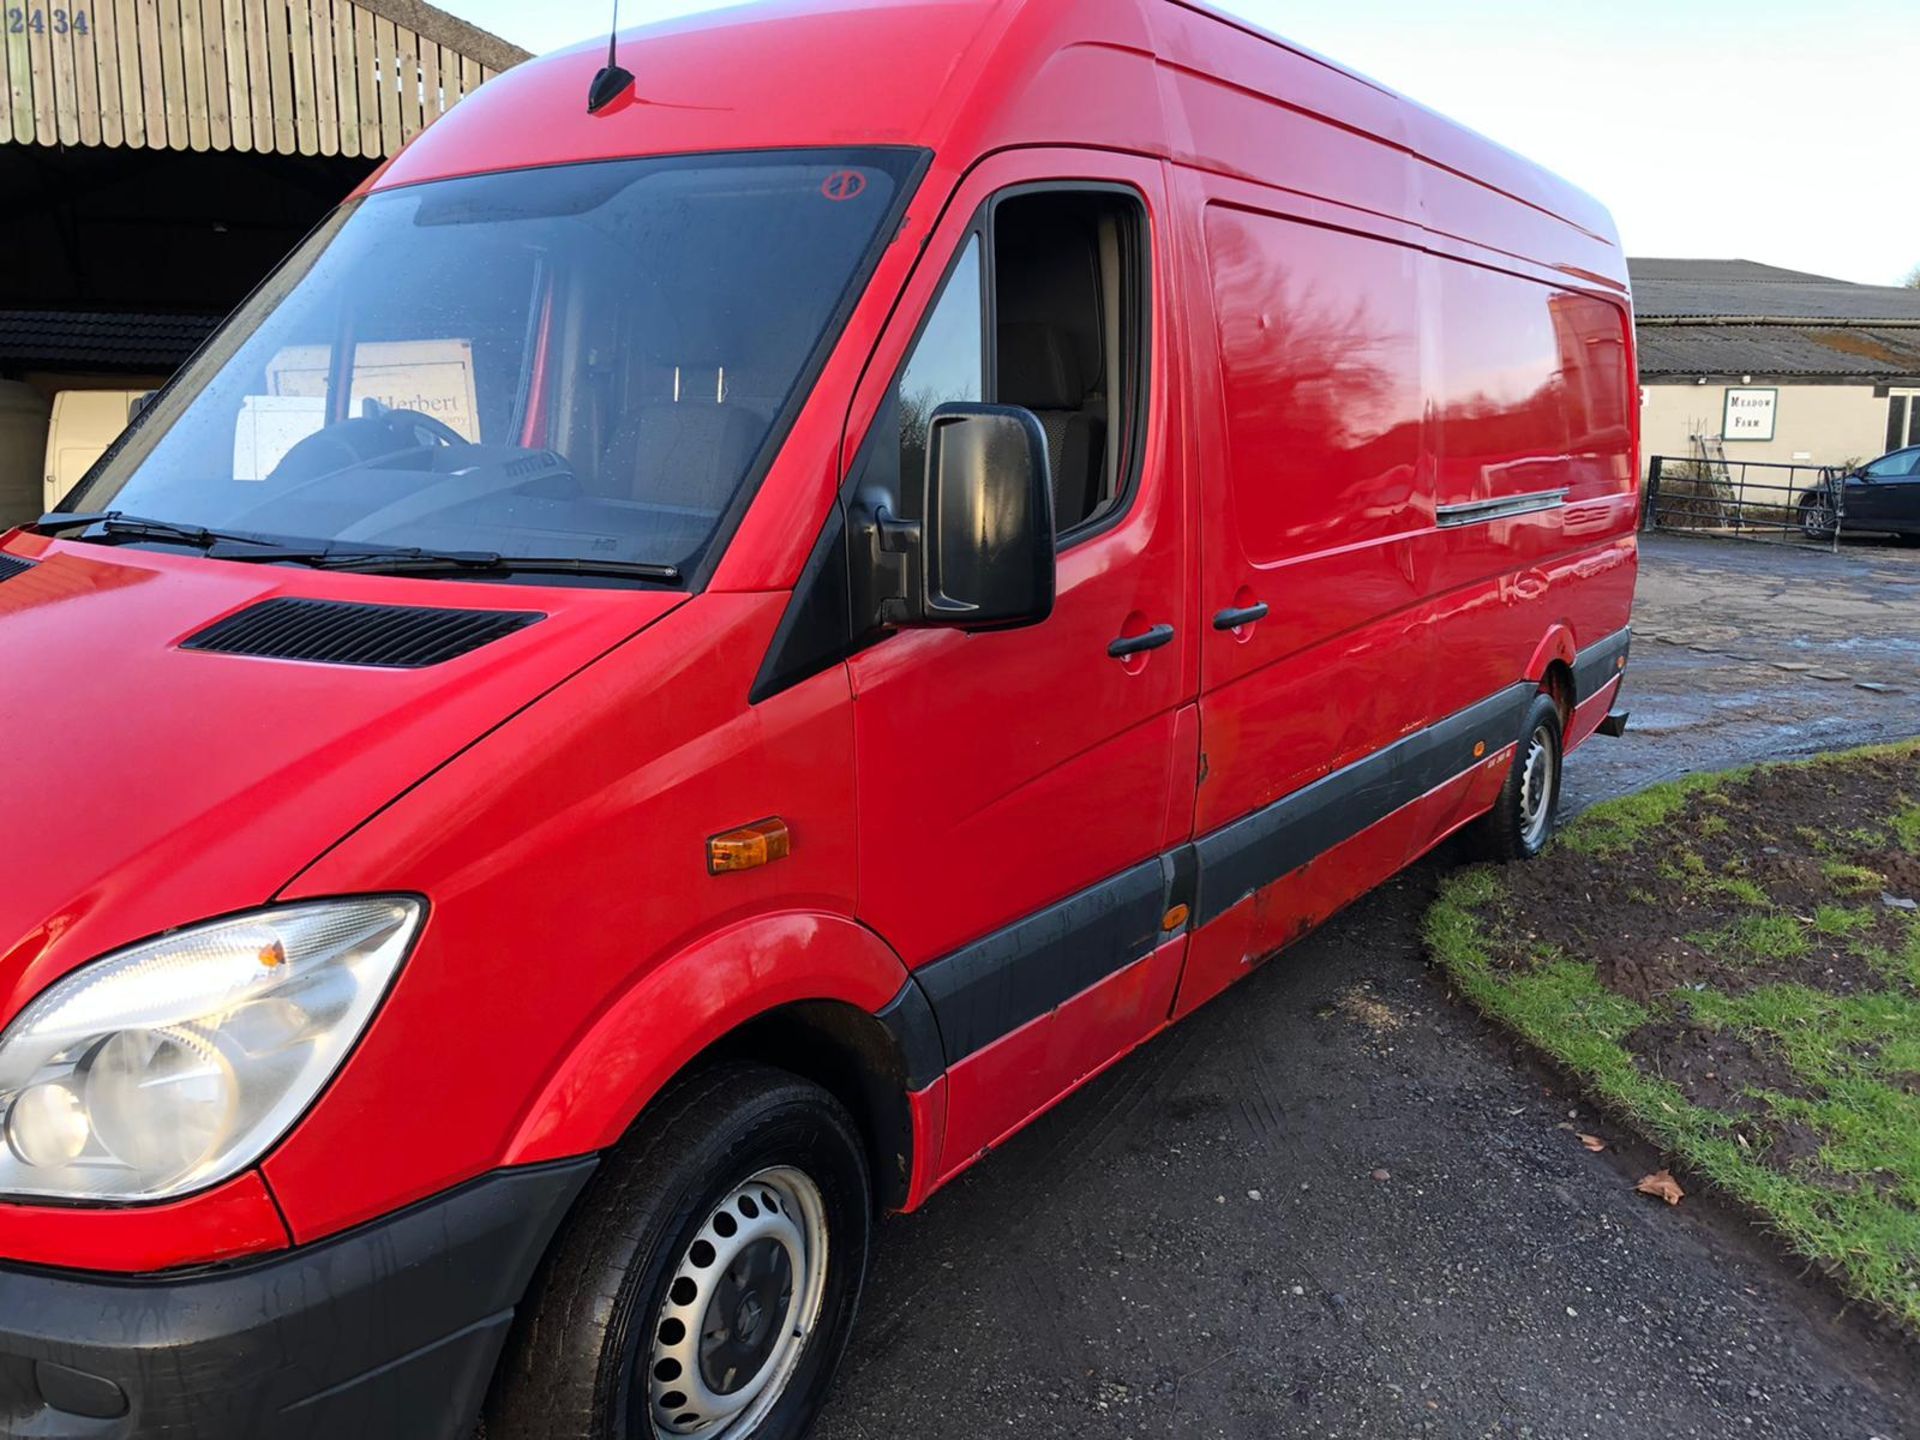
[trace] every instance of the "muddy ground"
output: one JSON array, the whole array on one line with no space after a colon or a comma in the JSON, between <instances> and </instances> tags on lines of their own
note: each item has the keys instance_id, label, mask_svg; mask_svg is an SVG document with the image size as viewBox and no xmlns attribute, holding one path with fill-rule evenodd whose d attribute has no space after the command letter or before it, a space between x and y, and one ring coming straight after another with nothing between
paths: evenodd
<instances>
[{"instance_id":1,"label":"muddy ground","mask_svg":"<svg viewBox=\"0 0 1920 1440\"><path fill-rule=\"evenodd\" d=\"M1871 751L1843 762L1770 768L1690 796L1657 825L1603 847L1591 829L1578 838L1599 854L1562 846L1534 864L1502 871L1502 894L1477 914L1496 975L1526 974L1548 960L1590 964L1601 986L1648 1010L1648 1021L1619 1040L1644 1073L1672 1081L1687 1102L1738 1118L1738 1137L1763 1164L1841 1194L1859 1188L1861 1175L1835 1173L1819 1161L1824 1137L1760 1096L1766 1092L1798 1103L1827 1096L1770 1035L1758 1046L1739 1026L1702 1024L1687 1012L1703 995L1737 997L1784 985L1835 999L1911 996L1920 856L1909 848L1920 825L1920 757L1902 747ZM1882 1073L1875 1046L1855 1041L1861 1069L1837 1064L1852 1085L1889 1084L1914 1094L1920 1076ZM1845 1050L1845 1031L1810 1001L1793 1009L1800 1025Z\"/></svg>"},{"instance_id":2,"label":"muddy ground","mask_svg":"<svg viewBox=\"0 0 1920 1440\"><path fill-rule=\"evenodd\" d=\"M1803 1276L1739 1216L1696 1196L1674 1210L1631 1192L1655 1160L1567 1096L1555 1079L1450 995L1427 965L1417 927L1449 855L1404 875L1065 1103L914 1215L889 1222L841 1382L817 1433L825 1439L995 1436L1643 1436L1920 1437L1920 1362L1907 1344L1850 1312L1823 1282ZM1569 798L1576 806L1683 772L1920 733L1920 552L1851 545L1839 557L1756 544L1655 538L1648 546L1628 695L1637 729L1621 742L1597 740L1569 760ZM1608 1135L1616 1149L1589 1155L1564 1125Z\"/></svg>"}]
</instances>

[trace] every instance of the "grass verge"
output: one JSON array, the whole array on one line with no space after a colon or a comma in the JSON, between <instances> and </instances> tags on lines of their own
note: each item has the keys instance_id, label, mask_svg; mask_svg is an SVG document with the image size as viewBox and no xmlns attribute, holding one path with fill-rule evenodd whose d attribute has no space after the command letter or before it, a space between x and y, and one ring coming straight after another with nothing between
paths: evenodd
<instances>
[{"instance_id":1,"label":"grass verge","mask_svg":"<svg viewBox=\"0 0 1920 1440\"><path fill-rule=\"evenodd\" d=\"M1920 919L1906 903L1920 899L1920 741L1683 780L1594 807L1532 865L1470 868L1451 877L1425 921L1428 947L1465 996L1578 1077L1593 1097L1691 1170L1753 1209L1796 1251L1828 1268L1851 1293L1920 1334Z\"/></svg>"}]
</instances>

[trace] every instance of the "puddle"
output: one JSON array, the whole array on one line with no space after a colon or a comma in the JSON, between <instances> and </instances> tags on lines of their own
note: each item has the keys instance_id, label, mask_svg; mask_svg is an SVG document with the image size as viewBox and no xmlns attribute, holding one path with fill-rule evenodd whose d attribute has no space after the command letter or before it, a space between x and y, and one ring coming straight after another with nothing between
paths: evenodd
<instances>
[{"instance_id":1,"label":"puddle","mask_svg":"<svg viewBox=\"0 0 1920 1440\"><path fill-rule=\"evenodd\" d=\"M1701 712L1653 705L1644 706L1634 703L1630 696L1626 704L1631 714L1629 733L1639 735L1664 734L1686 729L1699 724L1704 718Z\"/></svg>"}]
</instances>

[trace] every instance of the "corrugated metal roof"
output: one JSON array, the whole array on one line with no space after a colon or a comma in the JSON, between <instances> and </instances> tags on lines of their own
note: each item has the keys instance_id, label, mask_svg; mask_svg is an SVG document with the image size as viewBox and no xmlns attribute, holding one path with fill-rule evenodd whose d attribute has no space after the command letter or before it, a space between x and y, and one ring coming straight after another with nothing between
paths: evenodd
<instances>
[{"instance_id":1,"label":"corrugated metal roof","mask_svg":"<svg viewBox=\"0 0 1920 1440\"><path fill-rule=\"evenodd\" d=\"M1641 376L1745 374L1776 376L1798 375L1827 377L1900 378L1920 376L1920 327L1898 328L1765 325L1641 325L1636 332Z\"/></svg>"},{"instance_id":2,"label":"corrugated metal roof","mask_svg":"<svg viewBox=\"0 0 1920 1440\"><path fill-rule=\"evenodd\" d=\"M0 364L12 368L76 367L155 371L171 370L185 361L219 322L219 316L13 310L0 312Z\"/></svg>"},{"instance_id":3,"label":"corrugated metal roof","mask_svg":"<svg viewBox=\"0 0 1920 1440\"><path fill-rule=\"evenodd\" d=\"M1741 259L1701 259L1643 257L1628 259L1630 273L1635 283L1655 280L1734 283L1804 281L1834 284L1852 283L1832 277L1803 272Z\"/></svg>"},{"instance_id":4,"label":"corrugated metal roof","mask_svg":"<svg viewBox=\"0 0 1920 1440\"><path fill-rule=\"evenodd\" d=\"M1920 291L1891 286L1870 286L1738 260L1629 259L1636 315L1644 319L1697 317L1730 320L1920 321Z\"/></svg>"}]
</instances>

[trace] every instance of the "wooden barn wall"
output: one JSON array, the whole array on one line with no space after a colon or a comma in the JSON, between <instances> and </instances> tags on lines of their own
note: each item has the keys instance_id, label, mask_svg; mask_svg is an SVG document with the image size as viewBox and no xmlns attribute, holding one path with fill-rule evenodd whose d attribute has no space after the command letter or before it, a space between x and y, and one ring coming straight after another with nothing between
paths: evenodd
<instances>
[{"instance_id":1,"label":"wooden barn wall","mask_svg":"<svg viewBox=\"0 0 1920 1440\"><path fill-rule=\"evenodd\" d=\"M0 0L0 142L383 157L390 154L496 71L471 56L348 0Z\"/></svg>"}]
</instances>

